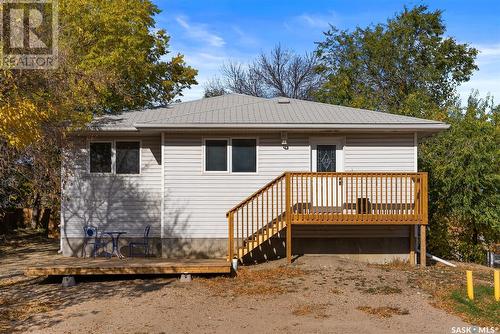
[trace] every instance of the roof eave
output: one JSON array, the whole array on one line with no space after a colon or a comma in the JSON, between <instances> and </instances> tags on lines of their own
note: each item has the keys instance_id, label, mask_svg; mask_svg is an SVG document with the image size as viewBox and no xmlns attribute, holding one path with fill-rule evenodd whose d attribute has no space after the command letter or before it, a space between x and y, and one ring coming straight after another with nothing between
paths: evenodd
<instances>
[{"instance_id":1,"label":"roof eave","mask_svg":"<svg viewBox=\"0 0 500 334\"><path fill-rule=\"evenodd\" d=\"M292 124L288 123L278 124L273 123L265 124L248 124L243 123L239 124L215 123L183 124L185 123L173 124L163 124L139 123L133 125L137 129L157 129L161 130L172 129L280 129L285 130L289 129L298 130L356 130L393 130L416 131L433 131L437 132L445 130L449 128L449 125L445 123L422 124L389 124L385 123L375 124Z\"/></svg>"}]
</instances>

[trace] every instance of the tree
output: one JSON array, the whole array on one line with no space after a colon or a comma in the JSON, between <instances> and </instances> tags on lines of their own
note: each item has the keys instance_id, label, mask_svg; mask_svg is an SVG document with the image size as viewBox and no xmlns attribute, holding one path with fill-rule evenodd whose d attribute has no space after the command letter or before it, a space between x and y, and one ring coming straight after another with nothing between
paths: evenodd
<instances>
[{"instance_id":1,"label":"tree","mask_svg":"<svg viewBox=\"0 0 500 334\"><path fill-rule=\"evenodd\" d=\"M128 0L107 1L89 0L62 0L59 5L59 67L55 70L36 71L32 70L4 70L0 77L0 135L12 145L22 145L38 139L43 126L72 122L73 126L85 124L96 114L115 112L168 103L174 100L176 96L182 95L182 90L196 83L195 78L197 71L185 64L182 55L177 55L168 60L163 60L169 54L168 47L169 37L164 30L153 31L155 26L154 15L160 11L150 1Z\"/></svg>"},{"instance_id":2,"label":"tree","mask_svg":"<svg viewBox=\"0 0 500 334\"><path fill-rule=\"evenodd\" d=\"M204 98L219 96L224 95L229 93L226 89L224 85L219 78L214 78L210 80L204 85Z\"/></svg>"},{"instance_id":3,"label":"tree","mask_svg":"<svg viewBox=\"0 0 500 334\"><path fill-rule=\"evenodd\" d=\"M477 50L465 44L459 44L453 37L445 37L446 30L442 17L442 10L429 11L427 6L418 6L411 9L406 8L385 24L379 24L365 28L358 27L352 32L339 30L332 26L325 34L325 40L317 43L317 55L319 59L318 71L324 76L325 82L316 95L317 99L323 102L378 110L395 113L423 117L431 117L443 111L454 99L456 87L461 83L469 79L474 70L478 69L474 62Z\"/></svg>"},{"instance_id":4,"label":"tree","mask_svg":"<svg viewBox=\"0 0 500 334\"><path fill-rule=\"evenodd\" d=\"M289 50L285 49L278 45L272 49L269 54L261 53L253 62L246 66L235 62L230 62L222 67L222 79L216 78L209 82L205 89L205 96L212 96L230 92L238 93L262 97L272 97L281 96L300 99L312 99L312 93L321 85L321 77L316 73L317 57L313 54L298 55Z\"/></svg>"},{"instance_id":5,"label":"tree","mask_svg":"<svg viewBox=\"0 0 500 334\"><path fill-rule=\"evenodd\" d=\"M59 5L59 39L58 68L54 70L27 70L5 69L0 73L0 147L10 153L0 157L3 161L0 165L5 168L14 161L23 163L24 167L8 173L11 184L13 175L18 175L18 183L28 179L32 190L24 203L39 202L43 205L54 205L58 200L61 149L69 142L65 139L71 132L86 126L95 115L120 112L145 107L167 104L181 96L184 89L196 84L196 70L186 65L183 56L178 54L169 59L169 37L164 30L156 30L154 17L160 10L148 0L122 0L110 1L88 0L60 0ZM0 203L10 203L2 198ZM0 179L4 178L3 169Z\"/></svg>"},{"instance_id":6,"label":"tree","mask_svg":"<svg viewBox=\"0 0 500 334\"><path fill-rule=\"evenodd\" d=\"M406 8L385 24L379 24L365 28L357 28L353 32L341 31L332 26L325 34L325 40L317 44L317 54L319 61L318 70L326 80L315 96L322 102L374 109L393 113L440 120L451 124L451 129L419 145L419 169L429 172L429 189L430 221L429 248L434 254L469 261L481 261L484 256L484 250L500 240L499 157L499 139L498 116L500 107L494 107L492 98L479 99L476 93L472 94L465 109L460 107L460 101L456 93L456 86L468 80L476 68L475 59L478 51L466 44L458 44L453 37L445 37L445 27L440 10L430 11L426 6L418 6L411 9Z\"/></svg>"},{"instance_id":7,"label":"tree","mask_svg":"<svg viewBox=\"0 0 500 334\"><path fill-rule=\"evenodd\" d=\"M456 258L460 260L482 262L486 250L500 241L500 117L500 105L494 107L492 98L480 99L477 92L470 94L466 108L454 107L448 119L451 126L449 130L425 142L420 148L420 163L423 169L429 171L430 179L430 242L431 250L438 254Z\"/></svg>"}]
</instances>

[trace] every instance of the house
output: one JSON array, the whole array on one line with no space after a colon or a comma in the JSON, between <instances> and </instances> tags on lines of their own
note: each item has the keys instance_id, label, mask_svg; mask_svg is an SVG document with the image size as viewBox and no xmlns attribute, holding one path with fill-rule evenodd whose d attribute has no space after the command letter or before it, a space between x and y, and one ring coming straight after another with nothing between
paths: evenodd
<instances>
[{"instance_id":1,"label":"house","mask_svg":"<svg viewBox=\"0 0 500 334\"><path fill-rule=\"evenodd\" d=\"M374 262L388 261L397 258L414 262L418 227L425 247L425 226L427 222L427 174L417 172L417 142L423 138L444 130L449 126L440 122L373 111L286 98L261 98L237 94L230 94L156 108L130 112L98 119L88 132L76 137L66 155L64 170L66 176L62 189L61 230L61 250L68 256L80 254L83 235L82 226L92 224L100 229L127 231L121 242L141 237L145 225L150 224L154 251L165 257L235 257L252 260L304 253L332 253Z\"/></svg>"}]
</instances>

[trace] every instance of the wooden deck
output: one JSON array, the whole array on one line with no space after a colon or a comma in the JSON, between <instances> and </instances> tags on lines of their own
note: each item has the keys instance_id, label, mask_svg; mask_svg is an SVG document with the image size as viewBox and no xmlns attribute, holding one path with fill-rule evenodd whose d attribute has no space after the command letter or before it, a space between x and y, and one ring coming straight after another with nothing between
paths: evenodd
<instances>
[{"instance_id":1,"label":"wooden deck","mask_svg":"<svg viewBox=\"0 0 500 334\"><path fill-rule=\"evenodd\" d=\"M421 263L425 266L425 252L426 226L428 222L428 174L423 172L286 172L268 183L227 212L229 241L228 246L228 257L241 259L273 236L286 229L286 249L288 262L292 260L292 225L420 225ZM414 260L414 235L411 234L409 252L410 262ZM410 233L415 230L410 227Z\"/></svg>"},{"instance_id":2,"label":"wooden deck","mask_svg":"<svg viewBox=\"0 0 500 334\"><path fill-rule=\"evenodd\" d=\"M64 276L87 275L130 275L153 274L229 274L231 271L231 264L225 259L180 259L142 258L122 259L114 258L110 259L102 258L93 259L85 258L60 258L51 263L27 268L24 273L27 276L33 277L40 276L56 276L60 275Z\"/></svg>"}]
</instances>

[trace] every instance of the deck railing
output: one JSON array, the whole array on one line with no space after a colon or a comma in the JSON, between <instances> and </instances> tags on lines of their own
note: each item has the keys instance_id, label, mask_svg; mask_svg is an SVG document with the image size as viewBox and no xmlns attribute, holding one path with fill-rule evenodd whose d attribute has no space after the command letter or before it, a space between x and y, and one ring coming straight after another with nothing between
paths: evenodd
<instances>
[{"instance_id":1,"label":"deck railing","mask_svg":"<svg viewBox=\"0 0 500 334\"><path fill-rule=\"evenodd\" d=\"M292 172L287 174L290 179L289 189L290 193L292 210L290 210L291 223L304 224L422 224L423 209L422 196L426 186L426 173L420 173L322 173Z\"/></svg>"},{"instance_id":2,"label":"deck railing","mask_svg":"<svg viewBox=\"0 0 500 334\"><path fill-rule=\"evenodd\" d=\"M427 173L412 173L396 172L384 173L362 172L321 173L311 172L286 172L270 182L230 210L227 214L229 226L229 258L233 257L236 251L239 258L243 250L250 251L258 244L274 235L290 224L321 224L382 225L393 224L404 225L427 224Z\"/></svg>"}]
</instances>

